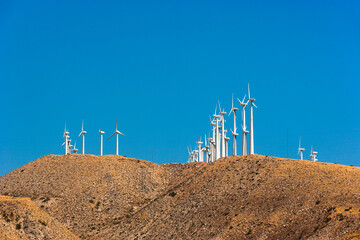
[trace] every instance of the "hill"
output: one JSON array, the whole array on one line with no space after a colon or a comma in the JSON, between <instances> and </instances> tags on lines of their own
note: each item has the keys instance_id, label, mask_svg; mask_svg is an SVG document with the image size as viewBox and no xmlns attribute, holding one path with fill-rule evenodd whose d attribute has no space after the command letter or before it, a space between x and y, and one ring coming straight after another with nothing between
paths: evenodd
<instances>
[{"instance_id":1,"label":"hill","mask_svg":"<svg viewBox=\"0 0 360 240\"><path fill-rule=\"evenodd\" d=\"M214 163L167 164L159 165L147 161L116 156L73 155L65 156L48 155L30 163L0 178L0 194L21 197L28 197L39 207L55 218L73 233L82 239L267 239L359 239L360 219L360 169L355 167L254 155L223 158Z\"/></svg>"},{"instance_id":2,"label":"hill","mask_svg":"<svg viewBox=\"0 0 360 240\"><path fill-rule=\"evenodd\" d=\"M38 207L28 198L17 198L4 196L0 196L0 239L60 239L58 240L66 239L73 240L79 239L61 224Z\"/></svg>"}]
</instances>

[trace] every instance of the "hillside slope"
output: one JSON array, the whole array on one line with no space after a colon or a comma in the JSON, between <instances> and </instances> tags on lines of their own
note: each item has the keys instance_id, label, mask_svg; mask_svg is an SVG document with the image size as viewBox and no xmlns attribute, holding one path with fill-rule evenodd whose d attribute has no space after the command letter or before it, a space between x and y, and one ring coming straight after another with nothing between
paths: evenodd
<instances>
[{"instance_id":1,"label":"hillside slope","mask_svg":"<svg viewBox=\"0 0 360 240\"><path fill-rule=\"evenodd\" d=\"M0 194L23 197L30 197L35 203L57 219L66 227L75 234L83 238L88 238L113 225L116 219L122 219L143 206L153 199L167 187L169 182L189 166L181 164L174 164L175 171L171 171L166 167L147 161L127 158L118 156L71 155L65 156L47 155L27 164L0 178Z\"/></svg>"},{"instance_id":2,"label":"hillside slope","mask_svg":"<svg viewBox=\"0 0 360 240\"><path fill-rule=\"evenodd\" d=\"M67 156L48 155L28 164L0 178L0 194L13 196L30 197L33 201L80 238L89 239L269 239L358 239L360 227L360 168L333 164L269 157L258 155L230 157L221 159L211 164L199 163L158 165L147 161L114 156L73 155Z\"/></svg>"},{"instance_id":3,"label":"hillside slope","mask_svg":"<svg viewBox=\"0 0 360 240\"><path fill-rule=\"evenodd\" d=\"M4 196L0 196L0 239L15 239L56 239L60 240L65 239L71 240L79 239L57 221L40 209L28 198L16 198Z\"/></svg>"}]
</instances>

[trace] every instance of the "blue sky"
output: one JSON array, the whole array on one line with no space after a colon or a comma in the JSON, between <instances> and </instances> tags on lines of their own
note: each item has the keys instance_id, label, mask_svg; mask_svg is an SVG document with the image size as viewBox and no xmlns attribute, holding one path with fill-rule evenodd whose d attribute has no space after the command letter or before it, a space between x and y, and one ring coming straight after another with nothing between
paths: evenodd
<instances>
[{"instance_id":1,"label":"blue sky","mask_svg":"<svg viewBox=\"0 0 360 240\"><path fill-rule=\"evenodd\" d=\"M85 120L86 153L99 154L98 128L105 130L105 139L113 133L116 118L120 129L127 137L120 137L120 154L161 163L188 161L186 148L209 131L209 116L213 112L218 99L229 112L232 92L241 99L247 91L247 83L249 82L258 107L254 112L255 152L266 155L297 158L298 139L302 137L305 158L309 158L311 144L319 152L319 161L360 166L360 97L360 2L355 1L101 1L0 1L0 98L1 115L0 160L0 176L46 154L63 154L62 139L65 120L74 143L81 129L81 121ZM115 154L115 138L104 142L104 154ZM231 128L233 118L228 118L226 127ZM80 150L81 144L80 137L76 143Z\"/></svg>"}]
</instances>

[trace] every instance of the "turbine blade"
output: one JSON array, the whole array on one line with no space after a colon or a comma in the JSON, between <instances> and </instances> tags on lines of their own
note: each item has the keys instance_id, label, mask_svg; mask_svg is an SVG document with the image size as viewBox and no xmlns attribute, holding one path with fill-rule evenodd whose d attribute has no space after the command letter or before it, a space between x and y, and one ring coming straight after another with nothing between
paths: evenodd
<instances>
[{"instance_id":1,"label":"turbine blade","mask_svg":"<svg viewBox=\"0 0 360 240\"><path fill-rule=\"evenodd\" d=\"M106 140L108 140L117 133L115 132Z\"/></svg>"},{"instance_id":2,"label":"turbine blade","mask_svg":"<svg viewBox=\"0 0 360 240\"><path fill-rule=\"evenodd\" d=\"M219 109L220 113L221 111L220 101L218 99Z\"/></svg>"},{"instance_id":3,"label":"turbine blade","mask_svg":"<svg viewBox=\"0 0 360 240\"><path fill-rule=\"evenodd\" d=\"M246 97L246 94L245 94L243 99L242 102L243 103Z\"/></svg>"},{"instance_id":4,"label":"turbine blade","mask_svg":"<svg viewBox=\"0 0 360 240\"><path fill-rule=\"evenodd\" d=\"M119 131L120 134L124 136L126 136L124 134Z\"/></svg>"},{"instance_id":5,"label":"turbine blade","mask_svg":"<svg viewBox=\"0 0 360 240\"><path fill-rule=\"evenodd\" d=\"M248 91L249 99L251 99L250 95L250 91L249 82L248 85Z\"/></svg>"},{"instance_id":6,"label":"turbine blade","mask_svg":"<svg viewBox=\"0 0 360 240\"><path fill-rule=\"evenodd\" d=\"M83 131L84 119L82 122L82 131Z\"/></svg>"},{"instance_id":7,"label":"turbine blade","mask_svg":"<svg viewBox=\"0 0 360 240\"><path fill-rule=\"evenodd\" d=\"M253 102L252 104L257 108L257 107Z\"/></svg>"},{"instance_id":8,"label":"turbine blade","mask_svg":"<svg viewBox=\"0 0 360 240\"><path fill-rule=\"evenodd\" d=\"M232 111L233 113L233 108L232 108L228 115L229 117Z\"/></svg>"},{"instance_id":9,"label":"turbine blade","mask_svg":"<svg viewBox=\"0 0 360 240\"><path fill-rule=\"evenodd\" d=\"M238 97L237 99L241 105L241 103L242 103Z\"/></svg>"},{"instance_id":10,"label":"turbine blade","mask_svg":"<svg viewBox=\"0 0 360 240\"><path fill-rule=\"evenodd\" d=\"M115 130L117 130L117 119L116 121Z\"/></svg>"},{"instance_id":11,"label":"turbine blade","mask_svg":"<svg viewBox=\"0 0 360 240\"><path fill-rule=\"evenodd\" d=\"M234 98L234 94L232 94L232 107L233 109Z\"/></svg>"},{"instance_id":12,"label":"turbine blade","mask_svg":"<svg viewBox=\"0 0 360 240\"><path fill-rule=\"evenodd\" d=\"M83 132L79 132L81 133L77 136L80 137L82 133Z\"/></svg>"}]
</instances>

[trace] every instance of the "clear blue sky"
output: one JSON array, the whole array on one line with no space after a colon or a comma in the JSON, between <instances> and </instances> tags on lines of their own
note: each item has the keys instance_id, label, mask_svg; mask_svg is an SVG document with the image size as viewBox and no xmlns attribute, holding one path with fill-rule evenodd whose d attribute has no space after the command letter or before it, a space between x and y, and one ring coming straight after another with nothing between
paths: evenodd
<instances>
[{"instance_id":1,"label":"clear blue sky","mask_svg":"<svg viewBox=\"0 0 360 240\"><path fill-rule=\"evenodd\" d=\"M298 139L302 136L305 157L309 158L311 144L319 152L319 161L360 166L360 2L354 1L135 1L13 1L0 1L0 124L1 128L0 147L0 176L46 154L63 154L63 132L65 120L74 143L81 128L81 121L85 119L86 153L99 154L98 127L106 131L105 140L114 130L116 118L120 129L127 137L120 137L120 154L153 161L159 163L188 161L186 147L209 131L209 117L219 99L229 112L232 92L240 99L246 92L249 81L258 107L254 112L255 152L260 154L287 157L287 132L288 134L288 157L297 158ZM115 154L115 138L104 142L104 154ZM229 129L233 121L229 118L226 125ZM76 146L81 147L80 137Z\"/></svg>"}]
</instances>

